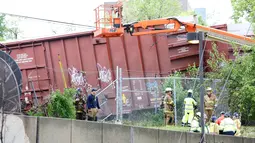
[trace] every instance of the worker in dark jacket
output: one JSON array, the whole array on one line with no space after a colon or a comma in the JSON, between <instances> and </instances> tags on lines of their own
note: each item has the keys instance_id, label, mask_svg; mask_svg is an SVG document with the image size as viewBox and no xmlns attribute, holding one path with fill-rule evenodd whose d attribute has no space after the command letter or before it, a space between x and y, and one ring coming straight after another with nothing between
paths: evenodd
<instances>
[{"instance_id":1,"label":"worker in dark jacket","mask_svg":"<svg viewBox=\"0 0 255 143\"><path fill-rule=\"evenodd\" d=\"M98 111L100 108L98 100L98 97L96 97L96 89L92 89L91 94L88 96L87 101L88 118L89 121L97 121L97 115Z\"/></svg>"}]
</instances>

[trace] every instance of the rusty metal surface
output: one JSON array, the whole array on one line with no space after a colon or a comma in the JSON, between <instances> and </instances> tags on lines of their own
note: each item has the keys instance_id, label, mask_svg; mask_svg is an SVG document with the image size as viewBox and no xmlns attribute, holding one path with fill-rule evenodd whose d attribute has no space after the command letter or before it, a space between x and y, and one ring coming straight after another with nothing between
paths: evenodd
<instances>
[{"instance_id":1,"label":"rusty metal surface","mask_svg":"<svg viewBox=\"0 0 255 143\"><path fill-rule=\"evenodd\" d=\"M58 55L60 55L68 87L73 83L73 86L89 86L101 88L101 89L107 86L110 82L115 80L116 65L123 69L123 77L166 76L175 70L184 70L189 66L187 65L195 63L198 65L198 45L189 45L185 39L185 31L169 35L163 34L154 36L150 35L140 36L131 36L127 33L122 37L111 38L107 39L93 38L92 32L87 32L37 39L29 40L7 43L6 45L14 51L10 54L17 62L22 72L23 82L23 87L22 92L27 92L24 87L28 85L28 92L32 92L32 89L28 83L30 78L33 82L35 90L39 99L40 103L44 102L48 97L49 91L57 89L63 90L64 86L58 61ZM134 98L132 98L133 107L143 106L144 108L150 106L149 95L144 94L142 100ZM115 99L115 89L112 89L106 97L112 105L111 109L114 113ZM217 42L220 50L226 52L228 55L228 45ZM205 56L205 62L211 49L210 44L207 44ZM123 84L131 88L136 84L131 81ZM226 30L226 25L216 26L215 28ZM20 59L18 55L24 55ZM141 85L141 89L145 87L145 85ZM80 72L84 72L85 74L80 74Z\"/></svg>"}]
</instances>

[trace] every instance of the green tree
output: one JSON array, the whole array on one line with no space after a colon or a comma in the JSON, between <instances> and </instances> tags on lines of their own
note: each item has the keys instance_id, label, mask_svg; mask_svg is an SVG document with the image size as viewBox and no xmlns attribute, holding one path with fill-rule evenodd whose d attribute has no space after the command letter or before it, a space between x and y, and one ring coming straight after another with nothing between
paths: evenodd
<instances>
[{"instance_id":1,"label":"green tree","mask_svg":"<svg viewBox=\"0 0 255 143\"><path fill-rule=\"evenodd\" d=\"M20 19L20 18L8 16L6 16L2 14L0 14L0 41L6 40L9 39L17 39L19 34L21 33L20 29L18 27L18 22Z\"/></svg>"},{"instance_id":2,"label":"green tree","mask_svg":"<svg viewBox=\"0 0 255 143\"><path fill-rule=\"evenodd\" d=\"M130 0L124 3L123 12L123 17L125 22L131 22L145 20L149 20L161 18L168 17L172 16L187 15L187 13L186 11L184 15L182 12L181 4L180 4L179 0Z\"/></svg>"},{"instance_id":3,"label":"green tree","mask_svg":"<svg viewBox=\"0 0 255 143\"><path fill-rule=\"evenodd\" d=\"M207 24L200 15L199 17L198 15L198 24L205 26L207 26Z\"/></svg>"},{"instance_id":4,"label":"green tree","mask_svg":"<svg viewBox=\"0 0 255 143\"><path fill-rule=\"evenodd\" d=\"M9 17L6 17L6 23L5 21L7 28L5 34L5 39L18 39L18 35L19 37L22 32L19 28L19 22L25 18L11 16L7 16Z\"/></svg>"},{"instance_id":5,"label":"green tree","mask_svg":"<svg viewBox=\"0 0 255 143\"><path fill-rule=\"evenodd\" d=\"M245 18L250 22L255 23L255 1L253 0L231 0L234 11L234 13L233 17L236 22L238 22L241 18Z\"/></svg>"},{"instance_id":6,"label":"green tree","mask_svg":"<svg viewBox=\"0 0 255 143\"><path fill-rule=\"evenodd\" d=\"M254 66L255 58L255 46L251 48L242 47L243 52L241 57L240 54L240 50L234 46L235 59L234 61L226 60L225 56L218 52L217 48L214 48L210 55L210 59L207 61L209 66L213 72L207 73L207 77L212 78L216 78L221 79L221 83L222 87L226 81L226 89L228 93L228 103L230 108L232 112L239 112L242 116L242 120L248 122L251 120L255 120L255 64Z\"/></svg>"},{"instance_id":7,"label":"green tree","mask_svg":"<svg viewBox=\"0 0 255 143\"><path fill-rule=\"evenodd\" d=\"M5 15L0 14L0 41L3 41L4 39L5 34L7 29L5 21Z\"/></svg>"}]
</instances>

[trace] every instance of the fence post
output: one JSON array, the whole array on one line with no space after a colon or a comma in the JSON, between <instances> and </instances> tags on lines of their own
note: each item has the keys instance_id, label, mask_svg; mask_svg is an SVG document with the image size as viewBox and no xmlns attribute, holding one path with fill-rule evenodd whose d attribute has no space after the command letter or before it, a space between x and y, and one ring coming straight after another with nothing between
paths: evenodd
<instances>
[{"instance_id":1,"label":"fence post","mask_svg":"<svg viewBox=\"0 0 255 143\"><path fill-rule=\"evenodd\" d=\"M119 98L120 96L119 100L120 106L119 104L120 108L120 123L122 123L123 115L123 104L122 89L122 68L120 68L119 75Z\"/></svg>"},{"instance_id":2,"label":"fence post","mask_svg":"<svg viewBox=\"0 0 255 143\"><path fill-rule=\"evenodd\" d=\"M118 112L119 107L118 109L119 103L119 99L118 101L119 97L118 95L119 93L119 89L118 91L119 85L119 68L117 65L116 72L116 95L115 99L116 103L116 124L119 120L119 114L118 116L119 110Z\"/></svg>"},{"instance_id":3,"label":"fence post","mask_svg":"<svg viewBox=\"0 0 255 143\"><path fill-rule=\"evenodd\" d=\"M155 105L154 104L155 108L155 115L157 113L158 109L158 99L159 89L158 84L155 83L157 83L156 78L156 74L155 77L154 83L155 85L154 86L156 87L152 87L155 88L154 91ZM155 86L156 84L157 86ZM160 103L159 102L159 104L160 104Z\"/></svg>"},{"instance_id":4,"label":"fence post","mask_svg":"<svg viewBox=\"0 0 255 143\"><path fill-rule=\"evenodd\" d=\"M155 115L157 112L157 90L155 89L156 90L152 93L154 93L155 103L154 107L155 109Z\"/></svg>"},{"instance_id":5,"label":"fence post","mask_svg":"<svg viewBox=\"0 0 255 143\"><path fill-rule=\"evenodd\" d=\"M178 122L177 119L177 111L176 98L176 81L175 77L173 81L174 85L174 103L175 107L174 105L175 115L175 124L176 126Z\"/></svg>"}]
</instances>

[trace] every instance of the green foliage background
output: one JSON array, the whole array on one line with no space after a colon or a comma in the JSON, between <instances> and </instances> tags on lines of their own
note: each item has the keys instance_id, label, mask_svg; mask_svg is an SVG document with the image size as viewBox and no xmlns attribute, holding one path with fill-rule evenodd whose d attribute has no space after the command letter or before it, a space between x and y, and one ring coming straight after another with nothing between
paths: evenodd
<instances>
[{"instance_id":1,"label":"green foliage background","mask_svg":"<svg viewBox=\"0 0 255 143\"><path fill-rule=\"evenodd\" d=\"M219 53L214 47L211 57L208 61L209 66L213 71L206 75L210 78L216 78L221 79L221 83L222 87L226 81L226 89L228 93L228 104L230 108L231 112L238 112L242 114L242 119L245 123L249 123L251 120L255 120L255 63L255 55L254 46L250 48L246 47L238 48L234 45L231 45L234 49L235 60L231 61L226 59L223 54Z\"/></svg>"},{"instance_id":2,"label":"green foliage background","mask_svg":"<svg viewBox=\"0 0 255 143\"><path fill-rule=\"evenodd\" d=\"M28 112L29 115L36 116L42 116L53 117L64 118L75 119L76 116L75 111L75 107L73 103L74 102L73 97L73 96L76 92L75 89L71 88L67 89L66 88L62 94L59 90L58 90L52 93L49 102L44 106L38 107L35 111L35 108Z\"/></svg>"},{"instance_id":3,"label":"green foliage background","mask_svg":"<svg viewBox=\"0 0 255 143\"><path fill-rule=\"evenodd\" d=\"M231 1L234 11L233 19L237 22L240 22L240 19L245 18L250 22L253 23L255 23L255 1L253 0L231 0Z\"/></svg>"},{"instance_id":4,"label":"green foliage background","mask_svg":"<svg viewBox=\"0 0 255 143\"><path fill-rule=\"evenodd\" d=\"M7 28L5 22L5 16L1 14L0 15L0 41L3 41L4 39L5 34L7 30Z\"/></svg>"},{"instance_id":5,"label":"green foliage background","mask_svg":"<svg viewBox=\"0 0 255 143\"><path fill-rule=\"evenodd\" d=\"M156 19L173 16L187 15L193 13L191 12L183 12L182 9L181 4L179 0L130 0L126 2L125 1L123 11L124 21L128 23L137 21L146 20Z\"/></svg>"}]
</instances>

